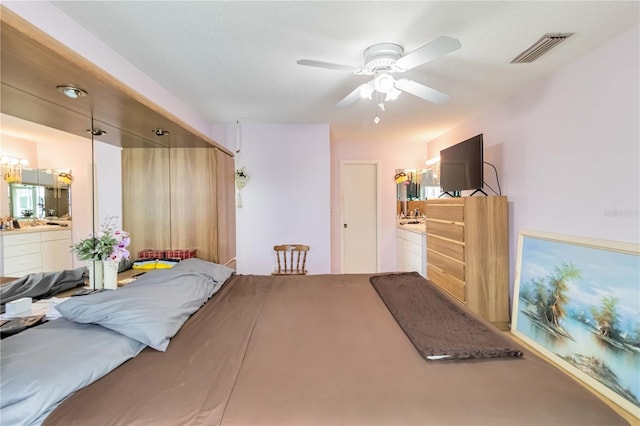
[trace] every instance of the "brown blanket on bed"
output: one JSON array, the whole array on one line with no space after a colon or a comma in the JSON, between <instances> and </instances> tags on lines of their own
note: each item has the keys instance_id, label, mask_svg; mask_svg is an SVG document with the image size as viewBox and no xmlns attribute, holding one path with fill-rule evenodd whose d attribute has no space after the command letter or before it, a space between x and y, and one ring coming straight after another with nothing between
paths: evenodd
<instances>
[{"instance_id":1,"label":"brown blanket on bed","mask_svg":"<svg viewBox=\"0 0 640 426\"><path fill-rule=\"evenodd\" d=\"M177 426L319 426L425 425L452 426L568 426L629 425L594 395L557 368L528 352L520 359L473 359L454 362L425 362L404 334L370 283L368 275L341 275L274 276L235 276L208 302L186 322L164 353L148 348L107 375L68 398L45 421L45 426Z\"/></svg>"},{"instance_id":2,"label":"brown blanket on bed","mask_svg":"<svg viewBox=\"0 0 640 426\"><path fill-rule=\"evenodd\" d=\"M513 348L512 341L503 336L498 330L480 320L451 300L416 272L371 276L370 281L398 323L421 355L428 359L455 359L521 357L523 352Z\"/></svg>"}]
</instances>

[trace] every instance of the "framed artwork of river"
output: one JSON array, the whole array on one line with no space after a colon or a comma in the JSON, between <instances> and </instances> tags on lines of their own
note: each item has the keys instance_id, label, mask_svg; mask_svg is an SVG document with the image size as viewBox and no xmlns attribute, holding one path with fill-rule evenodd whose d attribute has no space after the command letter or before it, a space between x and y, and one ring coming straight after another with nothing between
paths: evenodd
<instances>
[{"instance_id":1,"label":"framed artwork of river","mask_svg":"<svg viewBox=\"0 0 640 426\"><path fill-rule=\"evenodd\" d=\"M640 245L526 231L519 234L511 331L565 370L587 384L636 417L640 417Z\"/></svg>"}]
</instances>

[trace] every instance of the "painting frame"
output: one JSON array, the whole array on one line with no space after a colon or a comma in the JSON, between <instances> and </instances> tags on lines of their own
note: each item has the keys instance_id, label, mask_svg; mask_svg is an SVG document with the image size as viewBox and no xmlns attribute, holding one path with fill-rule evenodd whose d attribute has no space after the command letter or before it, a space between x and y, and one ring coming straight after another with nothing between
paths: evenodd
<instances>
[{"instance_id":1,"label":"painting frame","mask_svg":"<svg viewBox=\"0 0 640 426\"><path fill-rule=\"evenodd\" d=\"M520 231L518 239L512 309L511 332L564 371L587 385L635 417L640 419L640 379L634 372L640 371L640 275L640 244L611 241L534 231Z\"/></svg>"}]
</instances>

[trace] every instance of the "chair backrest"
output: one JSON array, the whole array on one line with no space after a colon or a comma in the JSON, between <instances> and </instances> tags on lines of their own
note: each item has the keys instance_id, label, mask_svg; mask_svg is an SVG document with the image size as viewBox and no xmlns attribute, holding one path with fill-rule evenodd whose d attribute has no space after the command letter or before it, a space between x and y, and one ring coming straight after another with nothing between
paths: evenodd
<instances>
[{"instance_id":1,"label":"chair backrest","mask_svg":"<svg viewBox=\"0 0 640 426\"><path fill-rule=\"evenodd\" d=\"M307 273L305 268L307 253L310 249L308 245L288 244L284 245L277 245L273 247L276 254L277 262L277 268L271 275L303 275Z\"/></svg>"}]
</instances>

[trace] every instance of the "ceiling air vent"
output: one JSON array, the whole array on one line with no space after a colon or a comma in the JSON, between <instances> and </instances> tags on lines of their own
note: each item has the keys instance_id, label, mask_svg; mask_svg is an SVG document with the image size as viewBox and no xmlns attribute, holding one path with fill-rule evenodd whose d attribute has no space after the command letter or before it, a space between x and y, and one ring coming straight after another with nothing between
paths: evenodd
<instances>
[{"instance_id":1,"label":"ceiling air vent","mask_svg":"<svg viewBox=\"0 0 640 426\"><path fill-rule=\"evenodd\" d=\"M531 46L516 57L509 63L529 63L534 61L560 43L575 33L547 33Z\"/></svg>"}]
</instances>

